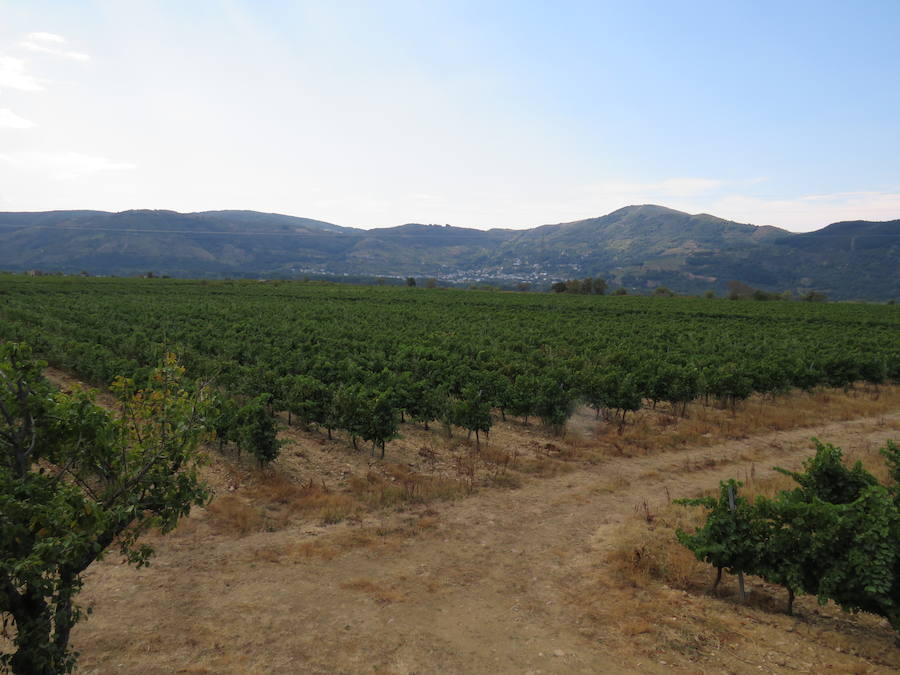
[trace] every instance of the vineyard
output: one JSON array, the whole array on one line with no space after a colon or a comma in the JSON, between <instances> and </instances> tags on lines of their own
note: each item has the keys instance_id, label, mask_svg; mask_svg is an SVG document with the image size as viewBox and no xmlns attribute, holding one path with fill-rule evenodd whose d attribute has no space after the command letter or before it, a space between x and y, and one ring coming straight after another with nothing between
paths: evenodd
<instances>
[{"instance_id":1,"label":"vineyard","mask_svg":"<svg viewBox=\"0 0 900 675\"><path fill-rule=\"evenodd\" d=\"M802 473L787 473L805 489L751 505L745 488L735 494L738 521L725 494L692 501L709 511L707 523L670 499L703 493L725 477L741 476L757 494L772 463L796 468L809 454L811 428L863 458L886 486L894 485L879 465L877 449L899 424L900 315L894 306L340 286L322 283L0 276L0 343L24 342L55 368L46 373L62 390L35 383L33 405L50 419L70 419L79 440L103 415L89 406L76 380L102 386L98 401L139 421L141 445L153 448L147 429L166 416L140 406L159 404L160 363L175 373L173 352L187 372L175 407L203 398L202 416L221 450L202 471L217 497L185 519L170 537L149 536L160 562L130 577L116 560L99 561L87 570L85 598L99 609L92 620L74 630L73 643L88 650L83 665L110 669L126 658L132 667L165 659L176 670L189 663L226 672L252 672L222 640L248 630L239 606L264 630L252 657L263 673L289 657L323 672L354 668L374 657L390 672L405 672L402 653L419 665L435 658L431 644L382 644L377 657L366 656L372 627L393 620L410 634L440 616L457 617L431 631L455 646L440 657L455 659L448 672L478 671L485 662L461 655L507 642L513 634L541 645L505 656L525 668L608 670L606 651L589 645L602 637L640 671L646 653L686 665L725 657L729 640L755 645L763 621L785 625L784 602L767 605L779 584L821 635L800 645L863 644L867 663L896 667L890 628L869 616L847 627L828 606L819 616L815 599L896 619L894 586L877 587L854 566L853 533L864 532L867 559L875 560L884 523L867 505L885 505L893 498L860 468L851 470L870 499L830 504ZM707 596L708 572L699 559L725 570L755 575L748 604ZM824 525L800 548L779 524L814 518ZM81 519L97 529L108 521L74 501L60 523ZM113 494L143 499L116 480L109 482ZM826 477L843 481L837 450ZM103 645L110 644L135 644L127 658ZM735 606L748 628L728 628ZM657 621L660 612L681 617L678 625ZM894 564L886 556L873 571L876 577ZM62 552L68 550L69 531L57 532ZM171 622L172 603L179 604L183 622ZM243 454L273 467L259 472ZM795 652L792 664L819 661ZM475 627L497 626L490 640ZM108 461L114 465L121 451L113 443ZM829 555L836 545L847 557Z\"/></svg>"},{"instance_id":2,"label":"vineyard","mask_svg":"<svg viewBox=\"0 0 900 675\"><path fill-rule=\"evenodd\" d=\"M361 439L383 457L401 422L438 423L450 434L461 428L480 442L497 416L537 419L559 434L577 404L586 404L613 424L626 425L629 412L663 403L682 416L697 399L732 408L752 394L776 395L794 388L846 387L860 381L874 385L900 379L900 313L896 307L854 304L756 303L692 298L602 297L405 288L361 287L290 282L93 279L0 276L0 339L28 342L48 362L96 384L106 384L119 374L143 378L168 351L174 351L191 376L212 381L222 395L215 427L222 442L233 442L266 462L278 454L272 413L286 411L290 421L345 435L355 448Z\"/></svg>"}]
</instances>

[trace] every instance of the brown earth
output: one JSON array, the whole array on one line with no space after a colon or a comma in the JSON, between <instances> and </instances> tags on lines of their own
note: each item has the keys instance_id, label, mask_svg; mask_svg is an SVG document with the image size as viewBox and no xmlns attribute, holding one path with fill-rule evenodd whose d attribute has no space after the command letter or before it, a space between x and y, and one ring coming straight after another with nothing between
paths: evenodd
<instances>
[{"instance_id":1,"label":"brown earth","mask_svg":"<svg viewBox=\"0 0 900 675\"><path fill-rule=\"evenodd\" d=\"M793 469L809 454L812 435L866 458L888 439L900 437L900 387L878 391L828 392L749 402L737 413L696 405L684 421L664 411L645 411L622 432L580 410L562 440L518 421L499 423L480 453L467 440L407 425L402 438L389 444L386 463L352 451L345 439L329 441L320 432L286 429L282 457L266 472L214 453L206 472L218 495L207 509L196 509L171 535L151 537L157 553L150 568L135 570L111 556L89 569L81 599L94 613L72 634L82 672L172 673L400 673L737 672L893 672L900 669L900 650L888 625L877 617L848 615L807 598L798 599L798 616L786 616L779 591L749 578L750 600L739 603L730 578L720 598L706 592L712 574L672 541L672 523L691 514L669 504L670 498L699 495L730 476L764 484L773 464ZM649 575L638 558L672 556L663 570ZM60 373L50 373L65 386L71 383Z\"/></svg>"}]
</instances>

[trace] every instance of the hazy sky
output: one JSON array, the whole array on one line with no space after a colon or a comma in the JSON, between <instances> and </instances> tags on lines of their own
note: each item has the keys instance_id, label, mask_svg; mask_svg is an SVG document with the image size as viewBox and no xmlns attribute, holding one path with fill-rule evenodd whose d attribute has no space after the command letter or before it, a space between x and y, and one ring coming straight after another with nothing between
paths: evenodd
<instances>
[{"instance_id":1,"label":"hazy sky","mask_svg":"<svg viewBox=\"0 0 900 675\"><path fill-rule=\"evenodd\" d=\"M523 227L602 215L627 204L650 203L802 231L841 219L900 219L900 1L691 1L547 2L325 0L321 2L254 1L0 0L0 210L167 208L182 211L233 208L280 212L364 228L421 222L480 227Z\"/></svg>"}]
</instances>

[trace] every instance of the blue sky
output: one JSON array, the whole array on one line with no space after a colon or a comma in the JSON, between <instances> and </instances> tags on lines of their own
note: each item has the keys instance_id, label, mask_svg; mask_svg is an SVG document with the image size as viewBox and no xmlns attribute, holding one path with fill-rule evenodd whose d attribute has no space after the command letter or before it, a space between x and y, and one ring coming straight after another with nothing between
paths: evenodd
<instances>
[{"instance_id":1,"label":"blue sky","mask_svg":"<svg viewBox=\"0 0 900 675\"><path fill-rule=\"evenodd\" d=\"M0 210L169 208L184 211L235 207L286 213L362 227L428 222L477 227L524 227L602 215L627 204L652 203L803 232L841 219L900 219L900 2L614 2L267 2L194 0L187 2L0 0Z\"/></svg>"}]
</instances>

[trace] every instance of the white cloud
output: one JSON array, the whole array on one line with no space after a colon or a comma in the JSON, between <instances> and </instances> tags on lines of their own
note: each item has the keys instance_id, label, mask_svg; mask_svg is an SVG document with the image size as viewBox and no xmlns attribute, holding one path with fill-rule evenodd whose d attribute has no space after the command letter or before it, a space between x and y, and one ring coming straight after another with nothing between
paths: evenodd
<instances>
[{"instance_id":1,"label":"white cloud","mask_svg":"<svg viewBox=\"0 0 900 675\"><path fill-rule=\"evenodd\" d=\"M88 55L81 52L70 50L65 47L68 41L63 37L56 34L44 32L32 32L27 35L25 40L19 43L19 46L32 52L45 53L64 58L82 61L86 61L90 59Z\"/></svg>"},{"instance_id":2,"label":"white cloud","mask_svg":"<svg viewBox=\"0 0 900 675\"><path fill-rule=\"evenodd\" d=\"M39 80L27 72L24 60L12 57L0 55L0 89L6 87L22 91L43 91L44 87L40 80Z\"/></svg>"},{"instance_id":3,"label":"white cloud","mask_svg":"<svg viewBox=\"0 0 900 675\"><path fill-rule=\"evenodd\" d=\"M0 128L25 129L32 128L37 125L33 122L15 114L8 108L0 108Z\"/></svg>"},{"instance_id":4,"label":"white cloud","mask_svg":"<svg viewBox=\"0 0 900 675\"><path fill-rule=\"evenodd\" d=\"M71 151L54 153L30 151L22 151L14 153L0 153L0 161L5 163L23 172L36 173L56 179L70 179L105 172L127 171L135 169L136 165L132 163L116 161L106 157L87 155Z\"/></svg>"},{"instance_id":5,"label":"white cloud","mask_svg":"<svg viewBox=\"0 0 900 675\"><path fill-rule=\"evenodd\" d=\"M46 32L32 32L27 35L26 39L42 42L46 42L58 44L62 44L66 43L66 39L61 36L60 35Z\"/></svg>"}]
</instances>

